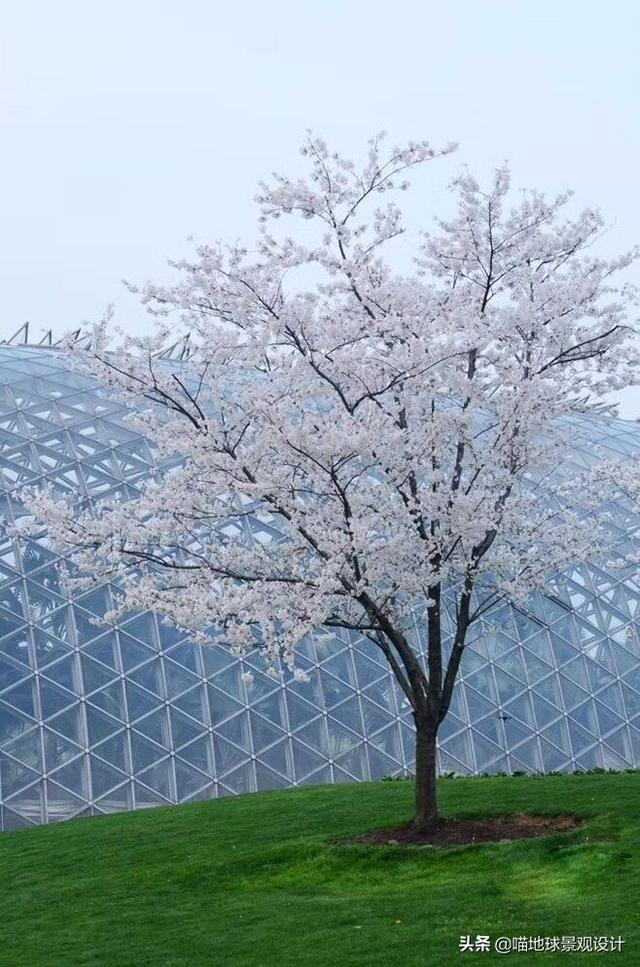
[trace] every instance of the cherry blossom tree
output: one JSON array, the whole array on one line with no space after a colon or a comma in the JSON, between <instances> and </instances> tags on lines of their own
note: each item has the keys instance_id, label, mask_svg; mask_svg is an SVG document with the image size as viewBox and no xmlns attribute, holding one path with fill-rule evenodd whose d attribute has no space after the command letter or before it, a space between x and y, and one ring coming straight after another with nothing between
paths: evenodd
<instances>
[{"instance_id":1,"label":"cherry blossom tree","mask_svg":"<svg viewBox=\"0 0 640 967\"><path fill-rule=\"evenodd\" d=\"M580 513L571 508L571 491L590 482L569 479L561 466L578 418L603 409L602 397L629 382L638 363L627 315L633 291L616 280L636 254L610 259L593 254L604 222L592 208L573 214L569 193L550 199L535 190L512 198L509 170L500 166L486 191L466 172L452 180L451 215L419 236L414 263L400 271L392 247L405 228L398 198L411 171L451 152L420 141L388 150L383 135L371 140L365 162L359 167L310 134L302 149L308 173L299 179L276 175L260 186L258 243L251 250L235 245L198 245L192 260L176 261L177 283L134 288L154 318L154 334L144 338L115 334L110 317L95 327L90 351L70 344L80 366L133 403L137 423L154 445L161 470L133 500L83 509L48 491L24 495L31 512L46 522L52 539L71 553L86 581L116 578L124 589L120 610L152 608L206 645L217 632L240 657L258 646L274 672L305 678L294 657L298 641L334 628L352 629L385 657L412 711L416 733L416 828L427 831L437 821L436 744L474 622L499 600L519 601L564 566L605 552L607 539L595 506ZM171 365L161 354L168 341L188 337L190 355ZM257 523L270 540L251 537Z\"/></svg>"}]
</instances>

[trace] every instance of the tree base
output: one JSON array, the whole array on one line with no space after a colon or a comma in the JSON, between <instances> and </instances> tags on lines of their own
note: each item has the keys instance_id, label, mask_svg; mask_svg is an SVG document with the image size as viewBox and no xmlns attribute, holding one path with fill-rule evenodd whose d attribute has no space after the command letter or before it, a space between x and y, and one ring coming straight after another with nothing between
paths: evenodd
<instances>
[{"instance_id":1,"label":"tree base","mask_svg":"<svg viewBox=\"0 0 640 967\"><path fill-rule=\"evenodd\" d=\"M429 829L418 828L413 821L401 826L378 830L341 842L394 846L458 846L535 837L576 829L582 825L582 820L574 815L543 816L545 815L522 814L481 818L457 818L439 817Z\"/></svg>"}]
</instances>

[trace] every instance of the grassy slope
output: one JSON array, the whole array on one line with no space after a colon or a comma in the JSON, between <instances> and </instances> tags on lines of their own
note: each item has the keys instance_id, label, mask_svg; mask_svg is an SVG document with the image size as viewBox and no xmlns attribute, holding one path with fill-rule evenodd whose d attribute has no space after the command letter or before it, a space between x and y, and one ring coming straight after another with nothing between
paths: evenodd
<instances>
[{"instance_id":1,"label":"grassy slope","mask_svg":"<svg viewBox=\"0 0 640 967\"><path fill-rule=\"evenodd\" d=\"M458 935L623 935L627 941L625 953L612 955L615 962L640 963L640 774L443 780L440 785L442 809L450 814L517 811L576 812L589 820L586 829L536 840L451 850L327 846L327 839L399 822L411 816L411 785L405 782L287 791L95 819L0 835L0 964L15 967L218 965L282 967L368 965L410 967L500 961L495 954L459 954ZM565 963L567 954L512 954L518 964ZM571 954L572 964L592 962L593 955Z\"/></svg>"}]
</instances>

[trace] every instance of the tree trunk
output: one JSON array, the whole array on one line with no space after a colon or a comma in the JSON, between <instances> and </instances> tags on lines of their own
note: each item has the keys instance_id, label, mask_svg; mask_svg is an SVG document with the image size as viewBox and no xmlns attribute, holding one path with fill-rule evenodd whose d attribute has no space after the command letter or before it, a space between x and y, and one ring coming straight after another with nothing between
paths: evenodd
<instances>
[{"instance_id":1,"label":"tree trunk","mask_svg":"<svg viewBox=\"0 0 640 967\"><path fill-rule=\"evenodd\" d=\"M415 716L416 732L415 794L415 814L414 823L417 830L425 832L431 830L436 824L438 817L436 777L437 772L436 751L436 742L437 724L430 722L422 716Z\"/></svg>"}]
</instances>

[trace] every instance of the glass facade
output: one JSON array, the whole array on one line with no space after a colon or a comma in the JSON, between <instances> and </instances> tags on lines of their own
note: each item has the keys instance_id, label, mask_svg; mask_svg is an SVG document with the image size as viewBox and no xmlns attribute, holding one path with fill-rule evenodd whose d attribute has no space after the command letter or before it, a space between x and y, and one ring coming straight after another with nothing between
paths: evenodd
<instances>
[{"instance_id":1,"label":"glass facade","mask_svg":"<svg viewBox=\"0 0 640 967\"><path fill-rule=\"evenodd\" d=\"M238 662L224 647L198 648L150 613L133 615L112 628L97 621L111 601L109 585L70 598L60 587L54 556L45 539L14 543L0 526L0 820L3 830L61 819L287 786L372 779L412 771L413 735L410 712L385 664L368 643L348 632L301 644L299 663L310 675L310 684L268 678L258 655ZM459 685L440 737L440 771L462 773L622 768L640 765L640 585L626 573L589 564L556 579L522 611L505 606L490 613L476 629L464 657ZM55 349L0 346L0 511L9 523L24 513L12 494L16 487L46 481L67 492L91 497L135 496L137 484L153 470L153 457L145 440L125 425L125 407L70 370L63 352ZM640 450L640 425L600 420L581 424L572 460L584 466L601 454L619 456ZM611 509L621 545L638 546L640 517L622 504ZM252 684L240 678L247 668L254 672Z\"/></svg>"}]
</instances>

